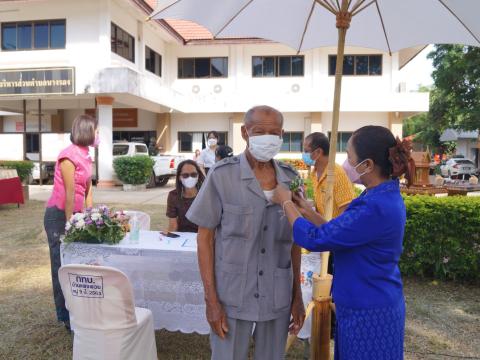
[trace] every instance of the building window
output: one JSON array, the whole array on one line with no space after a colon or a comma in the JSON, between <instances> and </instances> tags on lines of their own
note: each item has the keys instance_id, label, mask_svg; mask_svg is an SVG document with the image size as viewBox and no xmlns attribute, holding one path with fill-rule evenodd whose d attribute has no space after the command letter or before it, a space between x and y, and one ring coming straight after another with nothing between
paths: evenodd
<instances>
[{"instance_id":1,"label":"building window","mask_svg":"<svg viewBox=\"0 0 480 360\"><path fill-rule=\"evenodd\" d=\"M304 133L302 132L284 132L283 139L283 143L281 148L281 152L302 152L303 150L303 143Z\"/></svg>"},{"instance_id":2,"label":"building window","mask_svg":"<svg viewBox=\"0 0 480 360\"><path fill-rule=\"evenodd\" d=\"M224 78L228 77L228 57L214 57L210 58L178 58L178 79L204 78Z\"/></svg>"},{"instance_id":3,"label":"building window","mask_svg":"<svg viewBox=\"0 0 480 360\"><path fill-rule=\"evenodd\" d=\"M12 23L3 23L1 27L2 45L2 50L8 51L54 49L64 49L66 42L66 20L43 20L41 21L35 21Z\"/></svg>"},{"instance_id":4,"label":"building window","mask_svg":"<svg viewBox=\"0 0 480 360\"><path fill-rule=\"evenodd\" d=\"M178 152L193 152L197 150L201 150L205 148L207 144L208 132L178 132ZM228 132L218 132L219 138L218 145L228 145Z\"/></svg>"},{"instance_id":5,"label":"building window","mask_svg":"<svg viewBox=\"0 0 480 360\"><path fill-rule=\"evenodd\" d=\"M111 51L124 58L134 63L135 61L135 41L133 36L132 36L124 30L113 23L111 23Z\"/></svg>"},{"instance_id":6,"label":"building window","mask_svg":"<svg viewBox=\"0 0 480 360\"><path fill-rule=\"evenodd\" d=\"M30 133L26 134L26 153L39 153L40 149L39 144L39 134L37 133Z\"/></svg>"},{"instance_id":7,"label":"building window","mask_svg":"<svg viewBox=\"0 0 480 360\"><path fill-rule=\"evenodd\" d=\"M158 76L161 77L162 73L162 57L158 53L146 46L145 49L145 69Z\"/></svg>"},{"instance_id":8,"label":"building window","mask_svg":"<svg viewBox=\"0 0 480 360\"><path fill-rule=\"evenodd\" d=\"M344 59L343 70L343 75L363 76L375 76L382 75L382 55L345 55ZM329 76L335 76L336 67L337 55L329 55Z\"/></svg>"},{"instance_id":9,"label":"building window","mask_svg":"<svg viewBox=\"0 0 480 360\"><path fill-rule=\"evenodd\" d=\"M304 76L304 56L254 56L252 59L252 77L281 77Z\"/></svg>"},{"instance_id":10,"label":"building window","mask_svg":"<svg viewBox=\"0 0 480 360\"><path fill-rule=\"evenodd\" d=\"M354 132L338 132L337 137L337 142L336 151L339 152L346 152L346 150L347 144L349 140L353 133ZM329 139L331 139L331 132L329 132L328 135Z\"/></svg>"}]
</instances>

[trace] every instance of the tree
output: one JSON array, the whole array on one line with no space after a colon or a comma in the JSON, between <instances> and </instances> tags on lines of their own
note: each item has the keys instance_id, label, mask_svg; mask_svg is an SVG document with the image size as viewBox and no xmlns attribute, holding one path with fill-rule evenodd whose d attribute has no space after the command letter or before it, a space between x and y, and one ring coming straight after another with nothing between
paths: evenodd
<instances>
[{"instance_id":1,"label":"tree","mask_svg":"<svg viewBox=\"0 0 480 360\"><path fill-rule=\"evenodd\" d=\"M455 45L436 45L434 49L427 57L433 60L433 65L435 69L432 74L434 82L434 88L432 92L429 116L430 116L432 121L442 125L446 124L450 127L466 130L476 130L480 129L480 48L476 47Z\"/></svg>"},{"instance_id":2,"label":"tree","mask_svg":"<svg viewBox=\"0 0 480 360\"><path fill-rule=\"evenodd\" d=\"M436 152L444 152L443 144L440 142L440 138L445 126L444 122L435 121L430 115L429 113L421 113L412 116L406 119L403 124L403 133L405 137L414 135L414 141L428 147ZM420 85L417 91L420 92L430 92L430 100L432 103L432 97L435 96L434 88Z\"/></svg>"}]
</instances>

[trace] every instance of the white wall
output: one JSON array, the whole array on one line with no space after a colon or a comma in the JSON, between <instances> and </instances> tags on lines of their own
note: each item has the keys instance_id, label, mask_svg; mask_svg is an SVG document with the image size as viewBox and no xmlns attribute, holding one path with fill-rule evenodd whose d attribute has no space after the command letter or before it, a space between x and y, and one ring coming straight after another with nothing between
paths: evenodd
<instances>
[{"instance_id":1,"label":"white wall","mask_svg":"<svg viewBox=\"0 0 480 360\"><path fill-rule=\"evenodd\" d=\"M23 134L0 134L0 144L2 144L0 151L0 160L23 160Z\"/></svg>"},{"instance_id":2,"label":"white wall","mask_svg":"<svg viewBox=\"0 0 480 360\"><path fill-rule=\"evenodd\" d=\"M340 114L339 125L338 131L343 132L352 132L361 127L369 125L376 125L383 126L389 128L388 113L368 112L364 113L360 112L353 113L349 112ZM332 112L327 112L322 114L322 121L323 125L322 130L326 134L331 131L332 125L331 127Z\"/></svg>"}]
</instances>

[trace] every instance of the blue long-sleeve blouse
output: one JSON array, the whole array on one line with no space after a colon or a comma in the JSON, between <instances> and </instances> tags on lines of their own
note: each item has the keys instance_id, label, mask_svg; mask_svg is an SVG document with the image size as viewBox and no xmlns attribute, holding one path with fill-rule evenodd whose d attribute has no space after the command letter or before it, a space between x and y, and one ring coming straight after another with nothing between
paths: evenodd
<instances>
[{"instance_id":1,"label":"blue long-sleeve blouse","mask_svg":"<svg viewBox=\"0 0 480 360\"><path fill-rule=\"evenodd\" d=\"M403 298L403 289L400 271L398 265L402 250L402 245L406 220L406 209L400 193L398 180L389 180L365 192L359 197L354 199L342 215L318 227L302 217L295 221L293 228L294 241L299 245L311 251L330 251L334 253L335 265L334 278L332 292L333 298L337 305L354 308L364 308L385 307L396 304Z\"/></svg>"}]
</instances>

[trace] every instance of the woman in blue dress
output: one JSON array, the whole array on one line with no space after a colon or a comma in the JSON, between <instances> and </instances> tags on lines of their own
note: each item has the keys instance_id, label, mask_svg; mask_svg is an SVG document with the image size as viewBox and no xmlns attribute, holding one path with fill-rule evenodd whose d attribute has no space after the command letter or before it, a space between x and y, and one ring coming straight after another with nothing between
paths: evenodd
<instances>
[{"instance_id":1,"label":"woman in blue dress","mask_svg":"<svg viewBox=\"0 0 480 360\"><path fill-rule=\"evenodd\" d=\"M294 241L302 247L312 251L332 251L335 258L335 264L332 294L336 307L337 323L335 341L335 360L362 360L403 359L403 350L405 319L405 306L401 276L398 265L402 250L402 244L406 219L406 212L397 177L406 173L409 180L410 150L386 128L377 126L366 126L354 132L347 146L348 162L366 189L360 197L354 199L343 214L327 223L319 214L315 213L307 202L284 187L278 186L274 195L274 201L281 205L293 228Z\"/></svg>"}]
</instances>

